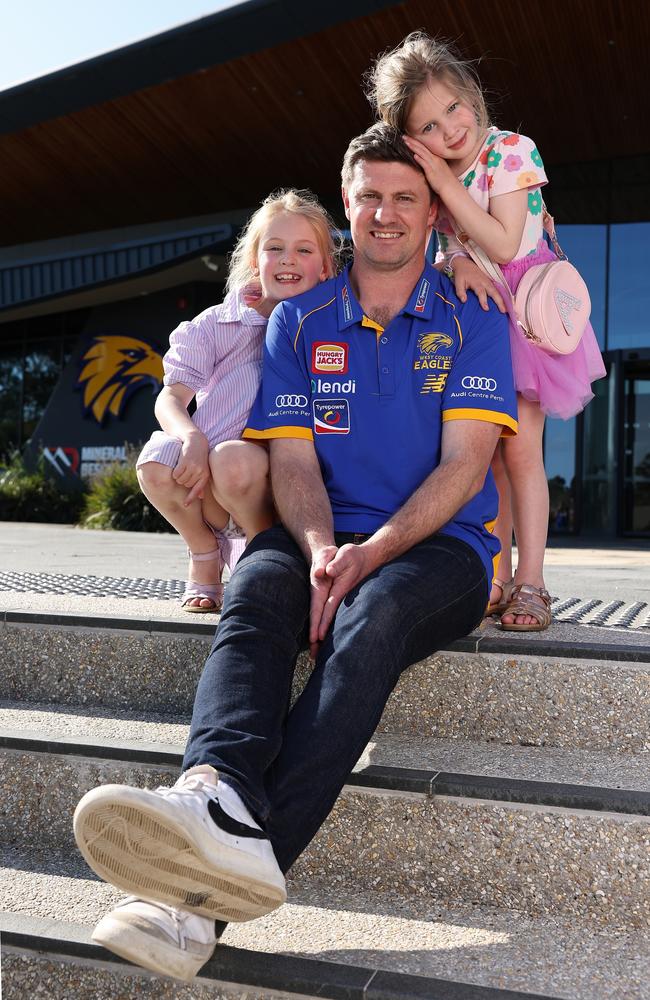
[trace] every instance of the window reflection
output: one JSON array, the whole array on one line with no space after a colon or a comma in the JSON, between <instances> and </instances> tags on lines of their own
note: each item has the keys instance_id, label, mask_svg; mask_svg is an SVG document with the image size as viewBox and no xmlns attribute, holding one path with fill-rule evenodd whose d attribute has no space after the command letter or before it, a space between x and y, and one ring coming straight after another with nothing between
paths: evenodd
<instances>
[{"instance_id":1,"label":"window reflection","mask_svg":"<svg viewBox=\"0 0 650 1000\"><path fill-rule=\"evenodd\" d=\"M575 530L575 445L576 419L567 420L547 419L544 438L544 459L549 488L549 532L553 534L571 532Z\"/></svg>"},{"instance_id":2,"label":"window reflection","mask_svg":"<svg viewBox=\"0 0 650 1000\"><path fill-rule=\"evenodd\" d=\"M0 352L0 461L5 461L12 451L19 447L21 443L22 370L22 346L9 344L1 347Z\"/></svg>"},{"instance_id":3,"label":"window reflection","mask_svg":"<svg viewBox=\"0 0 650 1000\"><path fill-rule=\"evenodd\" d=\"M42 416L46 406L61 373L61 344L56 342L29 344L24 360L24 387L22 441L24 444L31 436Z\"/></svg>"},{"instance_id":4,"label":"window reflection","mask_svg":"<svg viewBox=\"0 0 650 1000\"><path fill-rule=\"evenodd\" d=\"M593 384L595 397L585 409L583 441L583 495L582 528L585 533L598 535L613 534L615 530L615 505L617 468L615 430L616 366L612 363L606 379L601 379Z\"/></svg>"},{"instance_id":5,"label":"window reflection","mask_svg":"<svg viewBox=\"0 0 650 1000\"><path fill-rule=\"evenodd\" d=\"M646 347L650 342L650 284L648 280L650 253L650 223L611 225L610 248L609 300L609 348L623 348Z\"/></svg>"},{"instance_id":6,"label":"window reflection","mask_svg":"<svg viewBox=\"0 0 650 1000\"><path fill-rule=\"evenodd\" d=\"M605 225L572 225L559 227L557 232L559 243L570 261L580 272L588 287L591 301L591 322L597 337L601 351L605 346L606 263L606 245L607 233Z\"/></svg>"}]
</instances>

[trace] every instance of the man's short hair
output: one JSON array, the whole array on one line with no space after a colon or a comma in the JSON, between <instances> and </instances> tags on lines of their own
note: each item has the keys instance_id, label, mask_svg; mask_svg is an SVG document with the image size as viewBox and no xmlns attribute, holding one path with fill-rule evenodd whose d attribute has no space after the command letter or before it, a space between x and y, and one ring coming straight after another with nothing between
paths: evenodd
<instances>
[{"instance_id":1,"label":"man's short hair","mask_svg":"<svg viewBox=\"0 0 650 1000\"><path fill-rule=\"evenodd\" d=\"M360 161L383 162L399 162L407 164L422 172L422 170L397 129L383 122L376 122L361 135L352 139L344 156L342 170L342 186L347 189L351 182L355 166Z\"/></svg>"}]
</instances>

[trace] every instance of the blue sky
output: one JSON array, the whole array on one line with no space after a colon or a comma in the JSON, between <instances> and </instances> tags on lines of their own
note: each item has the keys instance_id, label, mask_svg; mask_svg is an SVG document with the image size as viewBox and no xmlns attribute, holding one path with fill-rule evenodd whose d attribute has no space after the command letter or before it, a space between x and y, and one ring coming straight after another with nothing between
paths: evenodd
<instances>
[{"instance_id":1,"label":"blue sky","mask_svg":"<svg viewBox=\"0 0 650 1000\"><path fill-rule=\"evenodd\" d=\"M3 4L0 40L0 90L129 43L232 5L239 0L16 0Z\"/></svg>"}]
</instances>

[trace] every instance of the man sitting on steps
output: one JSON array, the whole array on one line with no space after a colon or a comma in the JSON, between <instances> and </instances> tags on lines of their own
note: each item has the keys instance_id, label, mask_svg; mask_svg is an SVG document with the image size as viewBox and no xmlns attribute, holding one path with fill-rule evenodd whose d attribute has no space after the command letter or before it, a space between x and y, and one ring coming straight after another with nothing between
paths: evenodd
<instances>
[{"instance_id":1,"label":"man sitting on steps","mask_svg":"<svg viewBox=\"0 0 650 1000\"><path fill-rule=\"evenodd\" d=\"M216 943L215 922L252 919L279 907L286 898L284 875L320 828L379 721L387 699L405 668L475 628L486 606L498 543L489 531L498 507L489 465L499 434L516 432L516 411L505 319L493 306L485 313L472 293L462 305L448 281L424 261L427 236L438 207L422 173L396 132L379 123L351 142L343 163L343 198L354 245L354 264L335 278L277 307L269 323L262 387L245 435L270 442L272 482L282 524L257 535L240 560L227 589L220 624L198 688L182 775L174 787L152 791L111 784L84 795L75 812L75 836L85 859L101 877L133 895L101 920L93 939L125 957L152 970L190 979L210 956ZM316 665L292 711L287 712L296 657L308 643Z\"/></svg>"}]
</instances>

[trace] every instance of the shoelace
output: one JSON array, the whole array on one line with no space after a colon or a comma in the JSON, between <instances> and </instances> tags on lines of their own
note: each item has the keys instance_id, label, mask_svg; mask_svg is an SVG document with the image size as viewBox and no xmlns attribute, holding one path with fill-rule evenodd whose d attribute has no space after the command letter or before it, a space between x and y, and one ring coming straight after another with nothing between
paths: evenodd
<instances>
[{"instance_id":1,"label":"shoelace","mask_svg":"<svg viewBox=\"0 0 650 1000\"><path fill-rule=\"evenodd\" d=\"M171 795L190 795L200 791L205 793L210 799L217 799L217 791L215 787L204 781L198 775L191 777L181 785L175 785L171 787L165 786L160 786L154 790L163 797L168 797Z\"/></svg>"}]
</instances>

